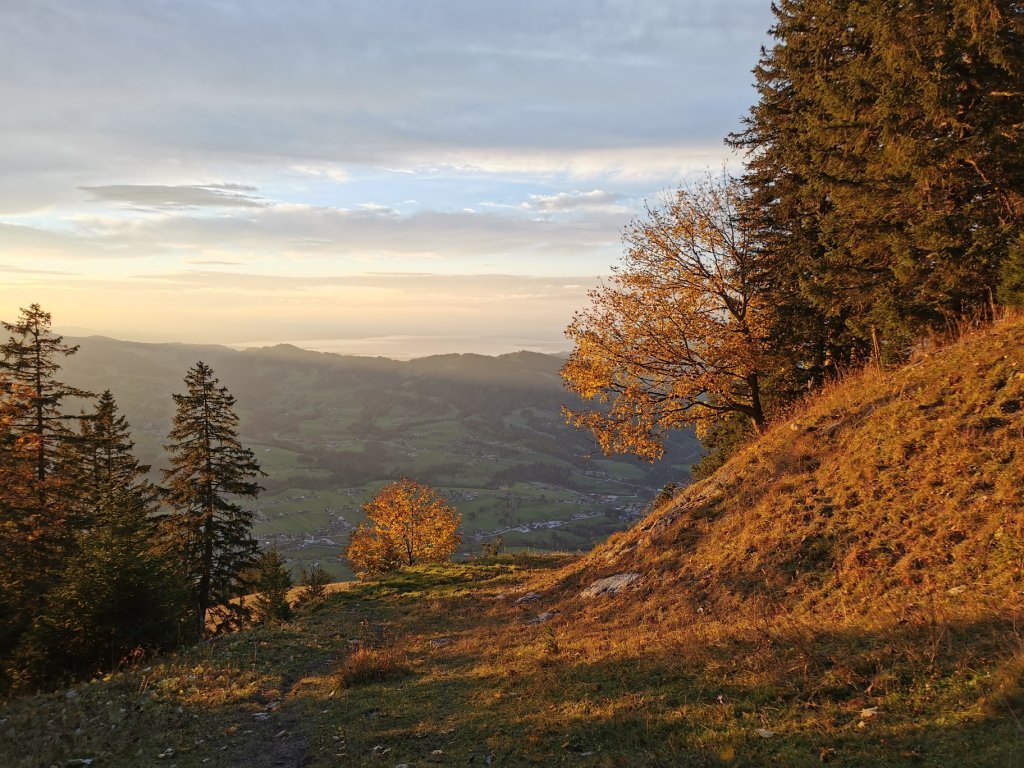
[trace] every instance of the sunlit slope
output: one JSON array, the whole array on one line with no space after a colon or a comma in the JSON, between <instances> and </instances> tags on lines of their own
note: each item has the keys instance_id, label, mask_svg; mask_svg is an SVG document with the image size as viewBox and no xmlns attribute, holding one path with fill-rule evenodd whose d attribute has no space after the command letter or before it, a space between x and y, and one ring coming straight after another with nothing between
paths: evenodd
<instances>
[{"instance_id":1,"label":"sunlit slope","mask_svg":"<svg viewBox=\"0 0 1024 768\"><path fill-rule=\"evenodd\" d=\"M832 386L777 425L709 479L691 487L629 531L614 537L574 566L573 583L621 572L641 573L643 592L658 603L670 603L677 609L726 614L741 607L764 602L796 612L833 612L843 615L932 610L936 601L969 613L1019 604L1024 548L1024 322L1008 321L888 372L869 371Z\"/></svg>"}]
</instances>

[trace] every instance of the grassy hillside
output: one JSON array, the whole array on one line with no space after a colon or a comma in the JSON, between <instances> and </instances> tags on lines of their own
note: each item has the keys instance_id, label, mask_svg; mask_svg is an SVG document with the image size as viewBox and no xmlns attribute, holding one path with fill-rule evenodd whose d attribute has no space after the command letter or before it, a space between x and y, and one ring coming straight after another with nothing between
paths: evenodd
<instances>
[{"instance_id":1,"label":"grassy hillside","mask_svg":"<svg viewBox=\"0 0 1024 768\"><path fill-rule=\"evenodd\" d=\"M922 357L901 370L856 376L822 393L709 478L584 557L513 557L404 572L374 583L338 585L327 606L284 628L241 633L145 667L55 693L18 700L0 714L0 753L11 766L59 764L212 766L453 765L685 766L1015 766L1024 764L1024 645L1021 627L1024 580L1024 324L1014 321ZM583 595L595 581L614 575L629 583L615 594Z\"/></svg>"},{"instance_id":2,"label":"grassy hillside","mask_svg":"<svg viewBox=\"0 0 1024 768\"><path fill-rule=\"evenodd\" d=\"M498 356L443 355L404 362L312 352L287 345L241 351L219 346L135 343L92 337L74 340L82 349L65 363L64 377L95 392L109 387L131 423L139 458L158 467L167 465L162 448L174 412L170 393L180 392L185 371L199 359L207 363L236 397L243 442L253 448L268 477L259 503L256 533L264 545L276 544L296 568L319 563L340 578L351 577L337 557L352 528L363 519L361 507L384 484L406 475L447 492L463 516L465 552L479 552L483 543L499 535L511 547L583 550L629 524L658 487L684 476L700 450L692 433L675 438L668 461L655 467L626 459L586 458L596 450L588 435L566 428L559 407L571 397L562 388L557 357L527 352Z\"/></svg>"}]
</instances>

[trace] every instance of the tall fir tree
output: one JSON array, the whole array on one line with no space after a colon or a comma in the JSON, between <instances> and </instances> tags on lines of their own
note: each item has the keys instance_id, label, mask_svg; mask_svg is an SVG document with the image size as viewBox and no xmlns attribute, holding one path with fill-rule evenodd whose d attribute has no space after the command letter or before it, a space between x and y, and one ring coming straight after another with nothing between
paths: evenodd
<instances>
[{"instance_id":1,"label":"tall fir tree","mask_svg":"<svg viewBox=\"0 0 1024 768\"><path fill-rule=\"evenodd\" d=\"M183 566L190 580L199 637L205 633L208 611L217 608L222 620L228 620L239 606L232 606L230 599L238 595L240 573L257 562L258 546L251 533L253 513L237 502L242 498L255 498L262 489L255 480L263 474L252 451L242 446L237 433L238 419L234 411L235 399L218 381L209 366L199 361L185 376L187 393L173 395L177 410L166 449L171 455L171 468L164 471L164 499L172 509L165 519L169 534L177 541L183 555Z\"/></svg>"},{"instance_id":2,"label":"tall fir tree","mask_svg":"<svg viewBox=\"0 0 1024 768\"><path fill-rule=\"evenodd\" d=\"M749 152L747 182L753 191L750 218L763 244L766 280L778 297L777 340L788 347L794 366L808 368L811 379L827 366L869 354L874 338L880 338L883 355L900 357L917 331L988 303L1024 221L1024 18L1021 4L1015 0L779 0L775 5L774 46L764 50L755 74L760 99L732 144Z\"/></svg>"},{"instance_id":3,"label":"tall fir tree","mask_svg":"<svg viewBox=\"0 0 1024 768\"><path fill-rule=\"evenodd\" d=\"M76 504L82 511L83 516L102 514L104 510L141 510L143 514L155 511L158 495L157 488L145 478L151 466L142 464L133 455L134 445L127 420L118 410L116 400L107 389L98 397L91 413L82 413L80 417L80 429L70 442L62 457L67 466L67 472L75 478Z\"/></svg>"},{"instance_id":4,"label":"tall fir tree","mask_svg":"<svg viewBox=\"0 0 1024 768\"><path fill-rule=\"evenodd\" d=\"M34 303L14 323L1 323L10 336L0 347L0 440L4 452L0 460L0 657L7 659L45 606L47 593L60 581L68 559L75 551L78 523L70 503L70 484L57 459L72 434L62 407L68 398L88 397L90 393L59 381L60 358L73 354L78 347L63 344L63 338L51 332L51 316ZM0 675L0 687L10 683L6 660Z\"/></svg>"},{"instance_id":5,"label":"tall fir tree","mask_svg":"<svg viewBox=\"0 0 1024 768\"><path fill-rule=\"evenodd\" d=\"M73 419L62 412L61 407L68 398L85 398L93 396L89 392L62 382L56 378L61 367L59 359L77 353L78 347L64 344L63 337L51 332L52 317L37 304L33 304L27 309L22 309L20 319L15 323L2 322L3 327L12 335L0 348L0 368L7 388L18 387L22 407L11 417L11 430L24 440L31 442L34 454L34 468L41 505L45 506L46 482L52 471L58 450L69 437L68 422Z\"/></svg>"}]
</instances>

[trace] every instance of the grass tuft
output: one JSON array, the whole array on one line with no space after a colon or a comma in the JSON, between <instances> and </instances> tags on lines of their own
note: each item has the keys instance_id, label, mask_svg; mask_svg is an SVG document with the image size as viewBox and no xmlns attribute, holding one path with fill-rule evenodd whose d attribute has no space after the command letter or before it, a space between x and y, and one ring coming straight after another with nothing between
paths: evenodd
<instances>
[{"instance_id":1,"label":"grass tuft","mask_svg":"<svg viewBox=\"0 0 1024 768\"><path fill-rule=\"evenodd\" d=\"M338 664L336 674L339 683L346 688L380 682L409 674L411 669L405 656L393 647L382 647L378 648L359 645Z\"/></svg>"}]
</instances>

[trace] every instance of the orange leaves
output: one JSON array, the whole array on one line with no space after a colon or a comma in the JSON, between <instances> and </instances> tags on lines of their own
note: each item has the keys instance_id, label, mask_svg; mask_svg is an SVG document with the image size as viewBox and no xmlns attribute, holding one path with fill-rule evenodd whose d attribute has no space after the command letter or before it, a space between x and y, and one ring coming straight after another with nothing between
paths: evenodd
<instances>
[{"instance_id":1,"label":"orange leaves","mask_svg":"<svg viewBox=\"0 0 1024 768\"><path fill-rule=\"evenodd\" d=\"M360 577L419 563L448 561L462 541L457 529L461 521L460 515L441 498L435 490L426 485L407 479L403 479L386 486L363 508L369 518L367 522L359 525L350 538L345 554L354 572Z\"/></svg>"},{"instance_id":2,"label":"orange leaves","mask_svg":"<svg viewBox=\"0 0 1024 768\"><path fill-rule=\"evenodd\" d=\"M609 283L590 292L591 307L577 313L565 333L575 346L561 373L566 386L585 400L595 400L607 407L565 412L570 425L591 430L605 454L630 452L650 460L661 457L663 433L672 428L717 419L728 413L742 413L760 427L764 420L758 383L768 308L759 300L752 279L755 254L751 238L739 219L745 193L737 183L709 176L691 188L682 189L659 207L649 208L645 218L632 222L624 234L626 253L622 265L615 269Z\"/></svg>"}]
</instances>

